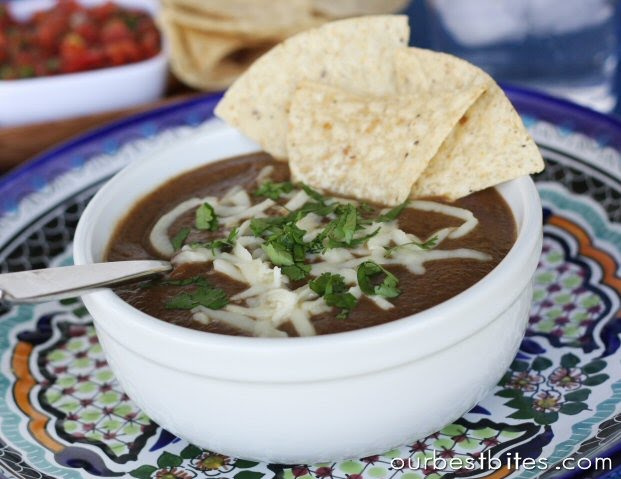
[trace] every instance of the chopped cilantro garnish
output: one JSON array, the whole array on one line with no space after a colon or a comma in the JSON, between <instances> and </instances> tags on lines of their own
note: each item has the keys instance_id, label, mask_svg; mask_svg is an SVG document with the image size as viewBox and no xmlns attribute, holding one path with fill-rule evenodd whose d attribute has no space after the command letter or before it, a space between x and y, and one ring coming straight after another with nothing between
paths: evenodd
<instances>
[{"instance_id":1,"label":"chopped cilantro garnish","mask_svg":"<svg viewBox=\"0 0 621 479\"><path fill-rule=\"evenodd\" d=\"M305 264L306 256L308 249L308 244L304 242L304 238L306 231L297 227L295 218L288 217L278 218L281 221L270 221L276 218L260 218L251 221L251 228L256 236L267 236L265 243L261 246L270 260L274 265L283 267L282 272L293 280L300 280L306 277L310 271L310 266Z\"/></svg>"},{"instance_id":2,"label":"chopped cilantro garnish","mask_svg":"<svg viewBox=\"0 0 621 479\"><path fill-rule=\"evenodd\" d=\"M371 213L375 210L374 209L372 206L365 202L360 202L358 207L362 213Z\"/></svg>"},{"instance_id":3,"label":"chopped cilantro garnish","mask_svg":"<svg viewBox=\"0 0 621 479\"><path fill-rule=\"evenodd\" d=\"M337 314L336 318L342 320L346 319L351 311L357 306L358 300L350 293L345 293L341 294L336 294L326 295L324 299L327 305L335 307L341 308L341 311Z\"/></svg>"},{"instance_id":4,"label":"chopped cilantro garnish","mask_svg":"<svg viewBox=\"0 0 621 479\"><path fill-rule=\"evenodd\" d=\"M215 250L221 250L230 249L234 246L238 236L239 228L233 228L230 232L227 238L222 238L207 242L196 242L189 244L193 248L197 248L201 247L211 249L213 254L215 255Z\"/></svg>"},{"instance_id":5,"label":"chopped cilantro garnish","mask_svg":"<svg viewBox=\"0 0 621 479\"><path fill-rule=\"evenodd\" d=\"M325 294L340 293L345 291L348 289L345 283L343 275L338 274L324 273L315 279L310 281L309 284L310 289L319 295L324 296Z\"/></svg>"},{"instance_id":6,"label":"chopped cilantro garnish","mask_svg":"<svg viewBox=\"0 0 621 479\"><path fill-rule=\"evenodd\" d=\"M265 181L254 193L255 195L269 198L273 200L278 200L284 194L290 193L294 187L292 183L287 181L278 183L270 181Z\"/></svg>"},{"instance_id":7,"label":"chopped cilantro garnish","mask_svg":"<svg viewBox=\"0 0 621 479\"><path fill-rule=\"evenodd\" d=\"M415 241L394 246L395 247L386 247L385 250L386 250L385 257L390 257L394 251L400 248L413 245L417 247L422 250L428 250L432 249L436 246L439 238L435 236L424 242L415 242Z\"/></svg>"},{"instance_id":8,"label":"chopped cilantro garnish","mask_svg":"<svg viewBox=\"0 0 621 479\"><path fill-rule=\"evenodd\" d=\"M302 188L310 198L322 204L323 204L325 200L324 196L309 186L303 183L299 183L297 186Z\"/></svg>"},{"instance_id":9,"label":"chopped cilantro garnish","mask_svg":"<svg viewBox=\"0 0 621 479\"><path fill-rule=\"evenodd\" d=\"M341 242L350 245L357 228L358 212L355 206L351 204L347 204L342 207L337 209L338 216L335 222L335 225L330 234L330 238L338 242Z\"/></svg>"},{"instance_id":10,"label":"chopped cilantro garnish","mask_svg":"<svg viewBox=\"0 0 621 479\"><path fill-rule=\"evenodd\" d=\"M323 297L325 302L329 306L340 308L341 310L337 316L338 319L345 319L349 313L357 304L357 299L349 292L342 275L329 273L323 273L321 276L309 282L309 286L314 292Z\"/></svg>"},{"instance_id":11,"label":"chopped cilantro garnish","mask_svg":"<svg viewBox=\"0 0 621 479\"><path fill-rule=\"evenodd\" d=\"M250 227L251 230L255 236L260 237L265 233L271 233L272 228L280 226L285 223L288 219L287 217L266 217L262 218L255 218L251 220Z\"/></svg>"},{"instance_id":12,"label":"chopped cilantro garnish","mask_svg":"<svg viewBox=\"0 0 621 479\"><path fill-rule=\"evenodd\" d=\"M298 245L304 245L304 240L303 238L306 232L306 231L301 229L296 225L294 221L283 224L278 236L280 241L289 246Z\"/></svg>"},{"instance_id":13,"label":"chopped cilantro garnish","mask_svg":"<svg viewBox=\"0 0 621 479\"><path fill-rule=\"evenodd\" d=\"M365 242L379 232L379 227L371 233L361 237L355 237L355 233L363 228L369 222L362 218L360 210L352 204L344 203L336 203L328 205L321 203L311 202L285 216L281 217L256 218L251 220L250 227L255 236L266 238L266 243L274 245L265 251L272 261L276 258L280 263L273 263L280 266L289 265L283 263L283 259L277 257L278 251L287 250L295 263L304 263L306 254L318 253L327 249L340 247L349 248L355 247ZM310 242L305 243L303 238L306 232L295 224L309 213L314 213L324 217L334 212L336 218L326 225L323 231Z\"/></svg>"},{"instance_id":14,"label":"chopped cilantro garnish","mask_svg":"<svg viewBox=\"0 0 621 479\"><path fill-rule=\"evenodd\" d=\"M266 243L261 246L265 252L272 263L277 266L290 266L294 264L293 256L291 252L282 244L278 242L273 242L269 243Z\"/></svg>"},{"instance_id":15,"label":"chopped cilantro garnish","mask_svg":"<svg viewBox=\"0 0 621 479\"><path fill-rule=\"evenodd\" d=\"M203 230L216 231L219 226L218 218L213 207L209 203L205 202L197 208L195 215L195 225L198 230Z\"/></svg>"},{"instance_id":16,"label":"chopped cilantro garnish","mask_svg":"<svg viewBox=\"0 0 621 479\"><path fill-rule=\"evenodd\" d=\"M171 240L171 243L175 252L181 249L184 243L188 237L191 231L189 227L185 227L180 230L177 233Z\"/></svg>"},{"instance_id":17,"label":"chopped cilantro garnish","mask_svg":"<svg viewBox=\"0 0 621 479\"><path fill-rule=\"evenodd\" d=\"M397 277L381 266L371 261L367 261L360 264L357 270L357 277L359 286L364 293L370 295L378 295L387 298L394 298L400 295L401 291L397 288L399 281ZM380 284L374 284L372 280L383 274L385 276Z\"/></svg>"},{"instance_id":18,"label":"chopped cilantro garnish","mask_svg":"<svg viewBox=\"0 0 621 479\"><path fill-rule=\"evenodd\" d=\"M408 198L403 203L393 208L384 214L379 216L376 221L381 222L385 222L392 221L398 218L404 209L409 205L410 201Z\"/></svg>"},{"instance_id":19,"label":"chopped cilantro garnish","mask_svg":"<svg viewBox=\"0 0 621 479\"><path fill-rule=\"evenodd\" d=\"M301 280L305 278L309 275L311 269L310 265L302 263L297 263L287 266L282 266L282 272L287 276L293 281L297 281Z\"/></svg>"},{"instance_id":20,"label":"chopped cilantro garnish","mask_svg":"<svg viewBox=\"0 0 621 479\"><path fill-rule=\"evenodd\" d=\"M379 227L374 231L369 234L362 237L355 237L355 233L363 228L363 226L369 222L363 219L358 208L351 204L340 204L335 210L337 218L330 223L320 235L320 241L327 237L327 248L352 248L364 243L379 232Z\"/></svg>"},{"instance_id":21,"label":"chopped cilantro garnish","mask_svg":"<svg viewBox=\"0 0 621 479\"><path fill-rule=\"evenodd\" d=\"M334 211L338 204L337 203L328 205L318 202L308 202L303 206L291 214L295 217L295 221L298 221L310 213L313 213L319 216L324 217L334 212Z\"/></svg>"},{"instance_id":22,"label":"chopped cilantro garnish","mask_svg":"<svg viewBox=\"0 0 621 479\"><path fill-rule=\"evenodd\" d=\"M361 237L357 237L353 238L349 244L343 243L338 242L331 239L328 244L329 248L346 247L353 248L365 243L368 240L374 236L379 232L381 228L379 227L367 235Z\"/></svg>"},{"instance_id":23,"label":"chopped cilantro garnish","mask_svg":"<svg viewBox=\"0 0 621 479\"><path fill-rule=\"evenodd\" d=\"M166 309L182 309L187 310L192 309L198 306L203 306L210 309L220 309L228 304L228 298L224 290L214 287L203 278L198 277L181 280L170 280L161 283L176 286L196 285L194 290L187 292L182 292L172 297L165 305Z\"/></svg>"}]
</instances>

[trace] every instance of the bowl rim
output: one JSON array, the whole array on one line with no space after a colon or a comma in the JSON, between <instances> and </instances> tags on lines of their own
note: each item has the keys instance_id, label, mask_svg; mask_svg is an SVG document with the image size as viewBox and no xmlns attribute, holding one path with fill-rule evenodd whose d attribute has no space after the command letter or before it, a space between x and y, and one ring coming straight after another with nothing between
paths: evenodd
<instances>
[{"instance_id":1,"label":"bowl rim","mask_svg":"<svg viewBox=\"0 0 621 479\"><path fill-rule=\"evenodd\" d=\"M96 304L124 317L124 322L129 321L139 330L176 340L186 345L227 349L242 349L248 352L270 351L279 353L298 352L302 349L314 350L332 346L357 344L380 336L385 339L398 338L405 330L423 331L442 323L441 319L458 315L459 304L465 302L478 304L490 295L484 291L489 288L498 289L503 278L515 278L523 270L527 255L538 253L537 248L541 240L542 211L539 196L532 178L524 176L500 185L498 189L510 207L516 222L517 232L516 240L508 253L494 269L474 285L455 296L427 310L382 324L345 332L308 337L273 338L231 336L199 331L169 323L147 314L133 307L110 290L98 291L85 296L87 306ZM150 162L139 160L122 170L103 186L89 204L80 219L74 239L74 256L76 264L86 264L94 257L93 244L88 243L89 222L97 222L97 217L91 218L99 204L106 201L107 192L124 179L133 170L147 167ZM521 205L512 205L501 191L511 187L518 191ZM532 274L519 285L514 281L506 286L513 286L512 294L517 298L530 281ZM196 167L180 167L171 178ZM147 194L160 186L163 180L146 189ZM178 141L156 153L174 148ZM515 213L520 207L522 216L521 222ZM496 319L491 316L480 327ZM112 228L106 238L106 244L112 234ZM181 141L192 140L193 135ZM468 336L462 334L461 339Z\"/></svg>"}]
</instances>

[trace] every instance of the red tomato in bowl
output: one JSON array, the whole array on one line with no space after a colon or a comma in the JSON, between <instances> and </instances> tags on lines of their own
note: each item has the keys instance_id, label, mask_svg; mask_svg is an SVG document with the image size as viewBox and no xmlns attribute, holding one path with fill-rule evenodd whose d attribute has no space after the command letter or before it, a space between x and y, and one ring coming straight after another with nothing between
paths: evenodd
<instances>
[{"instance_id":1,"label":"red tomato in bowl","mask_svg":"<svg viewBox=\"0 0 621 479\"><path fill-rule=\"evenodd\" d=\"M121 7L111 2L88 8L81 5L74 0L58 0L54 9L36 12L27 22L17 22L4 5L0 5L0 79L14 79L76 72L121 65L145 60L158 54L161 48L161 38L152 18L145 12Z\"/></svg>"}]
</instances>

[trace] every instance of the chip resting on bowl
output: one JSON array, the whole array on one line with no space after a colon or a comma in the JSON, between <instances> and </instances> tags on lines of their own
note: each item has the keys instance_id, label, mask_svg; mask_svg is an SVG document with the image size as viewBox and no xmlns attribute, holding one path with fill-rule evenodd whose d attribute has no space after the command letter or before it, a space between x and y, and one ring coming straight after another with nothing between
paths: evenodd
<instances>
[{"instance_id":1,"label":"chip resting on bowl","mask_svg":"<svg viewBox=\"0 0 621 479\"><path fill-rule=\"evenodd\" d=\"M456 92L452 90L437 90L433 95L417 93L397 96L371 97L353 94L337 88L315 83L302 83L295 92L290 109L287 142L291 172L294 179L328 191L386 205L397 205L409 197L412 185L425 168L440 146L467 109L484 91L486 84L475 79Z\"/></svg>"},{"instance_id":2,"label":"chip resting on bowl","mask_svg":"<svg viewBox=\"0 0 621 479\"><path fill-rule=\"evenodd\" d=\"M533 140L525 129L519 116L499 86L489 77L479 69L458 58L445 54L414 48L398 49L396 63L399 95L409 95L433 85L441 84L450 89L459 89L464 83L465 73L470 69L473 75L475 71L487 78L488 87L483 95L470 107L445 140L437 153L412 187L412 197L439 196L453 200L511 179L541 171L544 167L543 160Z\"/></svg>"},{"instance_id":3,"label":"chip resting on bowl","mask_svg":"<svg viewBox=\"0 0 621 479\"><path fill-rule=\"evenodd\" d=\"M259 59L229 89L216 109L216 114L257 142L269 153L279 159L287 159L287 117L292 96L298 84L303 80L315 81L343 89L350 92L379 96L395 94L396 88L394 61L394 50L409 43L409 30L407 16L387 16L362 17L337 21L299 34L286 40Z\"/></svg>"}]
</instances>

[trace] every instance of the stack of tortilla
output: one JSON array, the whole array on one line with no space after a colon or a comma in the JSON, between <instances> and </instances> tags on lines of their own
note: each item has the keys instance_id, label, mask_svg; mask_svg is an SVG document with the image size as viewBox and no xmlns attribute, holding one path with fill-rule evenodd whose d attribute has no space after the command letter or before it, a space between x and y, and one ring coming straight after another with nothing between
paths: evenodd
<instances>
[{"instance_id":1,"label":"stack of tortilla","mask_svg":"<svg viewBox=\"0 0 621 479\"><path fill-rule=\"evenodd\" d=\"M477 67L450 55L408 47L409 29L406 16L380 15L336 21L291 37L260 58L233 84L217 107L216 114L257 142L275 158L289 161L293 178L325 191L387 205L396 205L411 197L442 197L452 200L517 177L541 171L544 166L542 157L516 111L494 80Z\"/></svg>"},{"instance_id":2,"label":"stack of tortilla","mask_svg":"<svg viewBox=\"0 0 621 479\"><path fill-rule=\"evenodd\" d=\"M181 80L195 88L213 90L227 87L255 60L279 42L296 33L322 24L332 19L358 15L395 12L404 8L410 0L212 0L163 0L160 23L170 43L171 51L171 65L174 72Z\"/></svg>"}]
</instances>

